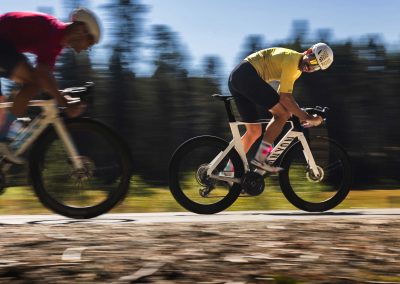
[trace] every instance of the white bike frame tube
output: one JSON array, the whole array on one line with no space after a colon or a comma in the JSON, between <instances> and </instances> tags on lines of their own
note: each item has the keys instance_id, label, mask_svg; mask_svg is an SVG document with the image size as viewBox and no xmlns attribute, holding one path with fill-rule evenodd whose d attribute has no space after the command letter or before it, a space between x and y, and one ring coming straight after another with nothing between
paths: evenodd
<instances>
[{"instance_id":1,"label":"white bike frame tube","mask_svg":"<svg viewBox=\"0 0 400 284\"><path fill-rule=\"evenodd\" d=\"M39 136L47 127L51 122L51 119L48 117L38 117L34 120L33 120L25 131L30 132L31 134L18 148L15 152L16 156L20 155L26 151L30 146Z\"/></svg>"},{"instance_id":2,"label":"white bike frame tube","mask_svg":"<svg viewBox=\"0 0 400 284\"><path fill-rule=\"evenodd\" d=\"M26 141L22 141L22 144L17 146L19 148L14 152L18 156L25 152L30 146L33 143L52 121L52 117L47 114L51 113L55 113L56 109L55 108L55 104L54 100L34 100L29 102L28 106L35 106L42 107L43 112L36 117L29 125L22 134L26 133L30 133L30 136L24 139ZM5 103L0 103L0 108L10 108L13 104L13 102L9 102Z\"/></svg>"},{"instance_id":3,"label":"white bike frame tube","mask_svg":"<svg viewBox=\"0 0 400 284\"><path fill-rule=\"evenodd\" d=\"M267 161L269 164L273 164L281 155L293 141L301 135L304 133L296 131L293 131L294 127L293 122L289 121L291 127L290 128L279 142L273 147L272 151L268 157L267 156Z\"/></svg>"},{"instance_id":4,"label":"white bike frame tube","mask_svg":"<svg viewBox=\"0 0 400 284\"><path fill-rule=\"evenodd\" d=\"M224 151L219 153L209 164L208 170L207 171L207 175L210 176L214 170L225 157L234 146L233 140Z\"/></svg>"},{"instance_id":5,"label":"white bike frame tube","mask_svg":"<svg viewBox=\"0 0 400 284\"><path fill-rule=\"evenodd\" d=\"M234 123L229 123L233 138L233 139L225 150L217 155L210 163L206 174L210 176L216 167L226 156L232 148L235 148L239 155L240 156L245 168L245 172L249 171L249 165L247 161L246 154L244 150L239 129L239 125L243 124L242 123L232 122Z\"/></svg>"},{"instance_id":6,"label":"white bike frame tube","mask_svg":"<svg viewBox=\"0 0 400 284\"><path fill-rule=\"evenodd\" d=\"M52 122L58 135L63 143L68 154L71 159L74 166L74 168L83 168L83 164L81 159L79 159L79 154L68 131L67 132L66 127L65 125L59 117L56 117Z\"/></svg>"},{"instance_id":7,"label":"white bike frame tube","mask_svg":"<svg viewBox=\"0 0 400 284\"><path fill-rule=\"evenodd\" d=\"M307 140L302 132L297 131L293 131L294 127L293 123L291 122L291 127L289 130L273 149L271 153L267 158L267 162L271 164L274 163L287 148L291 144L294 139L298 139L302 145L304 155L307 163L315 176L319 176L319 172L316 163L309 146Z\"/></svg>"},{"instance_id":8,"label":"white bike frame tube","mask_svg":"<svg viewBox=\"0 0 400 284\"><path fill-rule=\"evenodd\" d=\"M246 154L244 150L243 145L241 138L241 135L239 129L239 125L241 125L241 123L230 123L230 127L233 137L233 139L231 143L233 142L236 150L239 154L244 165L245 171L245 172L249 171L249 163L248 165Z\"/></svg>"},{"instance_id":9,"label":"white bike frame tube","mask_svg":"<svg viewBox=\"0 0 400 284\"><path fill-rule=\"evenodd\" d=\"M37 118L33 121L31 123L25 131L32 131L31 136L24 141L22 145L20 145L16 151L16 155L22 154L38 137L46 128L49 124L53 124L58 135L63 143L66 150L75 168L82 168L83 166L82 160L78 158L79 154L72 140L70 135L66 129L65 125L62 120L58 115L59 111L56 105L55 100L31 100L28 105L31 106L41 107L43 111ZM0 108L9 108L13 106L13 102L7 102L3 103L0 103Z\"/></svg>"},{"instance_id":10,"label":"white bike frame tube","mask_svg":"<svg viewBox=\"0 0 400 284\"><path fill-rule=\"evenodd\" d=\"M294 128L293 122L289 121L291 126L282 139L276 144L271 153L268 157L267 160L268 163L273 164L297 137L303 148L303 153L308 164L314 175L318 177L319 172L315 161L308 143L303 133L303 132L293 130ZM233 136L233 140L229 144L229 145L224 151L219 153L210 163L207 171L207 175L210 176L216 167L226 156L232 148L236 149L240 156L245 168L245 172L248 172L250 170L246 155L243 146L239 129L239 125L243 125L246 123L240 122L234 122L229 124ZM264 123L268 121L264 121Z\"/></svg>"},{"instance_id":11,"label":"white bike frame tube","mask_svg":"<svg viewBox=\"0 0 400 284\"><path fill-rule=\"evenodd\" d=\"M56 104L54 100L31 100L30 102L29 100L28 106L46 107ZM0 108L10 108L13 106L13 102L2 102L4 103L0 103Z\"/></svg>"},{"instance_id":12,"label":"white bike frame tube","mask_svg":"<svg viewBox=\"0 0 400 284\"><path fill-rule=\"evenodd\" d=\"M298 138L301 143L303 148L303 152L308 165L312 171L314 176L318 177L320 175L315 161L308 143L304 135L305 134L301 135Z\"/></svg>"}]
</instances>

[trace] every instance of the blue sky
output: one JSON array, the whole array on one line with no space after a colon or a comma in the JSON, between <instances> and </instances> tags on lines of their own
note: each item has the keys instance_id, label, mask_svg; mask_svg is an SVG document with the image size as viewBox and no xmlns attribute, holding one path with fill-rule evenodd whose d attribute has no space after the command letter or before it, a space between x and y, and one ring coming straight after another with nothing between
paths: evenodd
<instances>
[{"instance_id":1,"label":"blue sky","mask_svg":"<svg viewBox=\"0 0 400 284\"><path fill-rule=\"evenodd\" d=\"M267 44L289 36L293 20L308 20L311 33L319 29L328 28L333 29L333 39L340 40L351 38L356 38L368 34L380 34L387 43L398 46L400 42L400 18L397 14L400 10L400 0L346 0L312 1L284 0L279 1L257 0L144 0L141 2L152 7L147 15L145 24L148 29L153 24L165 24L180 35L181 43L185 45L190 54L195 68L204 55L218 55L223 59L226 69L232 68L237 62L239 53L246 36L250 34L259 34L263 35ZM15 10L36 10L38 6L53 7L57 17L62 16L62 0L1 0L0 13ZM98 6L107 1L89 0L91 7L96 11Z\"/></svg>"}]
</instances>

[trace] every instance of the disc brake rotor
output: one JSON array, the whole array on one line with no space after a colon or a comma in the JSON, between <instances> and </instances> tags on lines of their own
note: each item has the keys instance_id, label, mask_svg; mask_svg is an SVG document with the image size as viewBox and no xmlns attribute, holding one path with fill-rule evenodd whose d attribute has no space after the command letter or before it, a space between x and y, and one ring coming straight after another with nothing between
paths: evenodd
<instances>
[{"instance_id":1,"label":"disc brake rotor","mask_svg":"<svg viewBox=\"0 0 400 284\"><path fill-rule=\"evenodd\" d=\"M93 162L88 158L84 156L81 156L77 158L81 161L82 165L82 168L74 169L73 169L71 173L71 177L78 181L88 180L89 178L93 177L95 166Z\"/></svg>"},{"instance_id":2,"label":"disc brake rotor","mask_svg":"<svg viewBox=\"0 0 400 284\"><path fill-rule=\"evenodd\" d=\"M321 182L324 178L324 171L321 166L317 166L318 173L318 177L317 175L316 177L311 169L308 169L306 173L306 178L307 176L308 181L313 182Z\"/></svg>"}]
</instances>

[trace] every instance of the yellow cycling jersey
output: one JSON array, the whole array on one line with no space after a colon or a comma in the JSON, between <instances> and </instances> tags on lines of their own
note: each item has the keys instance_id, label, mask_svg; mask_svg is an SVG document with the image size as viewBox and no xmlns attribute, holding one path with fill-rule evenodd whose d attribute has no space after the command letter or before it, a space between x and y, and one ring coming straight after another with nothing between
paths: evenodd
<instances>
[{"instance_id":1,"label":"yellow cycling jersey","mask_svg":"<svg viewBox=\"0 0 400 284\"><path fill-rule=\"evenodd\" d=\"M275 47L261 50L252 54L245 58L256 70L260 77L266 82L279 81L280 83L278 91L282 93L292 93L293 91L294 82L298 79L302 72L298 68L300 60L303 56L303 54L286 48Z\"/></svg>"}]
</instances>

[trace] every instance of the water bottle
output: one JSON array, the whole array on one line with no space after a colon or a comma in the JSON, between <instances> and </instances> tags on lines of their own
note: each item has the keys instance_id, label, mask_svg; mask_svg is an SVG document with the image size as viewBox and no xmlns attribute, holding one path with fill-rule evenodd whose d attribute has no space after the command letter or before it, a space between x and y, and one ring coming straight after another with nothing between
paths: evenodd
<instances>
[{"instance_id":1,"label":"water bottle","mask_svg":"<svg viewBox=\"0 0 400 284\"><path fill-rule=\"evenodd\" d=\"M17 135L23 127L23 125L21 121L15 120L15 122L14 120L10 126L9 130L7 134L7 139L12 141L15 140L15 139Z\"/></svg>"}]
</instances>

